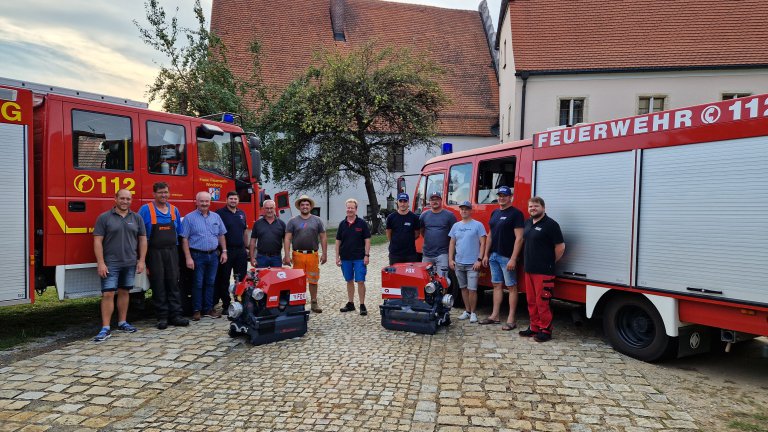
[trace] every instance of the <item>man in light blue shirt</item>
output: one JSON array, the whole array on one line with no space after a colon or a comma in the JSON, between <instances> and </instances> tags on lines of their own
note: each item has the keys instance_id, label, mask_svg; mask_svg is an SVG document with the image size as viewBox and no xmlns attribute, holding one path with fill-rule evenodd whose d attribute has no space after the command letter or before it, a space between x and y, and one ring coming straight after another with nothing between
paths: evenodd
<instances>
[{"instance_id":1,"label":"man in light blue shirt","mask_svg":"<svg viewBox=\"0 0 768 432\"><path fill-rule=\"evenodd\" d=\"M472 206L469 201L465 201L459 207L462 220L454 224L449 233L450 240L449 247L449 266L456 274L466 310L459 316L460 320L470 319L470 323L476 323L478 319L476 314L478 279L485 249L486 233L485 229L481 222L475 220L471 218Z\"/></svg>"},{"instance_id":2,"label":"man in light blue shirt","mask_svg":"<svg viewBox=\"0 0 768 432\"><path fill-rule=\"evenodd\" d=\"M222 220L218 214L210 211L211 195L207 192L199 192L196 196L196 210L186 215L182 222L182 246L186 261L186 266L194 272L192 295L194 321L200 321L202 311L204 316L220 319L221 315L213 307L214 284L219 262L224 264L227 260L227 252L225 240L226 229Z\"/></svg>"}]
</instances>

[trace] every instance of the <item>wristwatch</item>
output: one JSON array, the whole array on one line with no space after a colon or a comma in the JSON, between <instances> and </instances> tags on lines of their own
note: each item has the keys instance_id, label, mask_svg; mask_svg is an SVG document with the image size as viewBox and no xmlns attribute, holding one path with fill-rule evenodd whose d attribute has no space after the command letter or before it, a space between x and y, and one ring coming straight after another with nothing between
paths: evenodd
<instances>
[{"instance_id":1,"label":"wristwatch","mask_svg":"<svg viewBox=\"0 0 768 432\"><path fill-rule=\"evenodd\" d=\"M365 257L370 257L370 255L369 254L365 254Z\"/></svg>"},{"instance_id":2,"label":"wristwatch","mask_svg":"<svg viewBox=\"0 0 768 432\"><path fill-rule=\"evenodd\" d=\"M482 262L482 258L480 256L477 260L478 262Z\"/></svg>"}]
</instances>

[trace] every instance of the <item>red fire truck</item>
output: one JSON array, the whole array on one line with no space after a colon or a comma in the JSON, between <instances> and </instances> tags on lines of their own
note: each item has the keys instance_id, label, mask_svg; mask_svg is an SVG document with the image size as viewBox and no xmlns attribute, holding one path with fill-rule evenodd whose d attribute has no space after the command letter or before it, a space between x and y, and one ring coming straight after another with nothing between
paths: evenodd
<instances>
[{"instance_id":1,"label":"red fire truck","mask_svg":"<svg viewBox=\"0 0 768 432\"><path fill-rule=\"evenodd\" d=\"M708 350L714 337L730 343L756 335L768 336L768 284L763 272L768 268L768 103L768 94L744 98L539 133L530 139L435 157L424 164L414 197L414 211L426 208L426 199L432 191L442 192L446 206L458 215L458 204L468 199L474 204L474 217L486 225L496 204L496 189L503 184L514 188L513 204L527 216L527 201L532 194L545 199L547 213L561 224L567 249L557 268L555 298L585 305L587 317L601 316L606 336L617 350L648 362L676 353L680 356ZM491 286L486 273L483 285Z\"/></svg>"},{"instance_id":2,"label":"red fire truck","mask_svg":"<svg viewBox=\"0 0 768 432\"><path fill-rule=\"evenodd\" d=\"M153 199L152 185L161 181L169 184L172 202L183 214L194 209L194 196L199 191L211 192L215 208L225 205L227 191L237 191L250 226L259 213L258 184L261 169L257 138L250 138L235 124L152 111L145 103L0 78L0 147L4 153L0 161L0 181L6 192L0 218L3 229L3 250L0 254L0 306L33 302L35 293L55 284L60 299L99 295L99 283L95 268L92 233L96 217L113 206L115 192L123 187L134 194L133 211ZM231 120L233 116L224 114L222 120Z\"/></svg>"}]
</instances>

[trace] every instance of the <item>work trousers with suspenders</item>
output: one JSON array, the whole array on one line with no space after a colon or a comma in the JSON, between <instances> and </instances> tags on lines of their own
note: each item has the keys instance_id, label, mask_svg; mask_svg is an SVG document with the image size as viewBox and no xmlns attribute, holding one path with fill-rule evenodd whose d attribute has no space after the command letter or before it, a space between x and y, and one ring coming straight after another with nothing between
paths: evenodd
<instances>
[{"instance_id":1,"label":"work trousers with suspenders","mask_svg":"<svg viewBox=\"0 0 768 432\"><path fill-rule=\"evenodd\" d=\"M181 294L178 287L179 269L179 263L177 239L177 233L175 228L176 216L175 207L169 204L171 223L159 224L157 220L156 209L152 202L148 204L151 217L151 231L148 246L146 264L149 271L149 280L152 291L155 310L158 320L165 320L182 316Z\"/></svg>"}]
</instances>

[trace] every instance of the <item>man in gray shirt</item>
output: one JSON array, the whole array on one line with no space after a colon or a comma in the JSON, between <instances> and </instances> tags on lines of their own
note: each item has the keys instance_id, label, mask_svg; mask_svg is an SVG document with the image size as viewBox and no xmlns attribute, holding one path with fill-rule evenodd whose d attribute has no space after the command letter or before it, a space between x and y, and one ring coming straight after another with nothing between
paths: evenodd
<instances>
[{"instance_id":1,"label":"man in gray shirt","mask_svg":"<svg viewBox=\"0 0 768 432\"><path fill-rule=\"evenodd\" d=\"M439 274L444 275L447 273L449 265L448 258L449 244L450 242L449 233L453 225L457 222L457 218L451 211L447 210L442 207L442 197L440 193L436 191L431 193L429 198L430 210L422 213L420 217L421 234L424 239L422 254L422 262L427 262L434 263Z\"/></svg>"},{"instance_id":2,"label":"man in gray shirt","mask_svg":"<svg viewBox=\"0 0 768 432\"><path fill-rule=\"evenodd\" d=\"M296 208L300 211L300 214L290 219L286 227L284 246L286 252L283 262L286 266L293 264L294 269L303 269L306 273L310 294L312 312L321 313L317 295L317 289L319 278L319 264L325 264L327 260L327 236L321 219L310 213L315 204L313 200L306 195L302 195L295 203ZM322 255L318 258L318 251L320 244L322 248ZM291 255L288 254L289 244L293 251Z\"/></svg>"},{"instance_id":3,"label":"man in gray shirt","mask_svg":"<svg viewBox=\"0 0 768 432\"><path fill-rule=\"evenodd\" d=\"M94 339L95 342L102 342L111 336L110 324L115 302L115 294L117 291L118 329L122 331L132 333L138 330L126 321L129 302L129 292L133 288L135 273L142 273L145 269L145 258L147 250L146 231L142 217L130 210L132 192L122 188L116 194L114 207L97 218L94 228L94 252L97 262L97 272L101 279L102 298L101 303L102 328Z\"/></svg>"}]
</instances>

